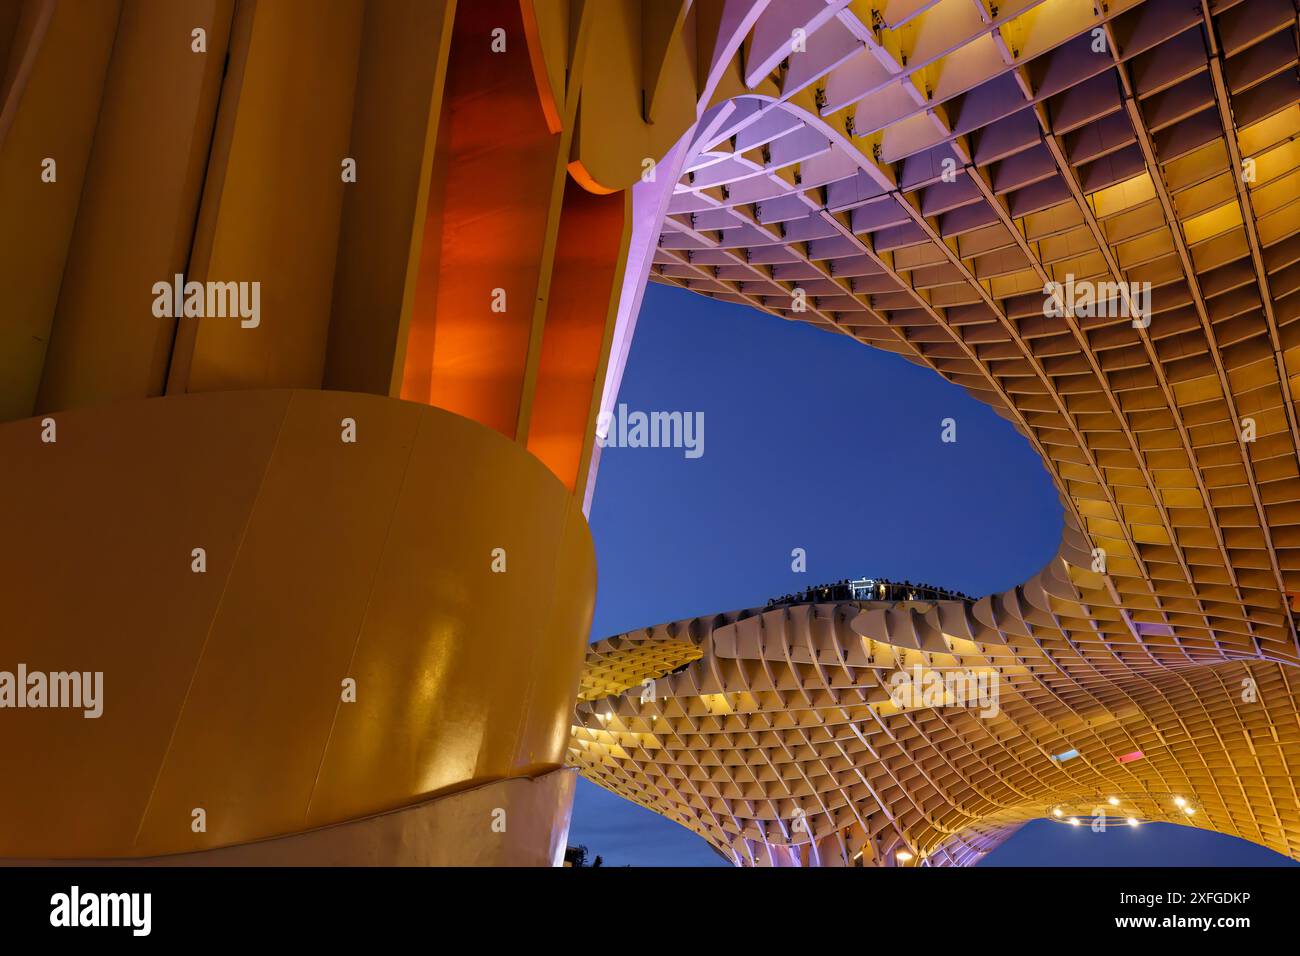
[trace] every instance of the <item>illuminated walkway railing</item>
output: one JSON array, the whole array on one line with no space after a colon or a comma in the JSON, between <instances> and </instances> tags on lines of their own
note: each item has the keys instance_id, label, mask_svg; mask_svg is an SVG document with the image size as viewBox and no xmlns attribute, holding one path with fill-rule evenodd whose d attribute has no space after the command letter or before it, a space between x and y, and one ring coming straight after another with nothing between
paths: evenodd
<instances>
[{"instance_id":1,"label":"illuminated walkway railing","mask_svg":"<svg viewBox=\"0 0 1300 956\"><path fill-rule=\"evenodd\" d=\"M862 578L817 585L804 590L769 600L767 607L775 607L816 602L857 600L861 601L956 600L971 602L976 599L962 592L951 590L924 583L900 582L879 578Z\"/></svg>"}]
</instances>

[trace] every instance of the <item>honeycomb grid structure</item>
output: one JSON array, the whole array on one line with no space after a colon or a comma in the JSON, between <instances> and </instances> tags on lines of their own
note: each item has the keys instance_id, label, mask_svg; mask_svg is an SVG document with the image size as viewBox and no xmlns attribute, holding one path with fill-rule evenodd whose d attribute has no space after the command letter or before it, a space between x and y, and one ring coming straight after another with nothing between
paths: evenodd
<instances>
[{"instance_id":1,"label":"honeycomb grid structure","mask_svg":"<svg viewBox=\"0 0 1300 956\"><path fill-rule=\"evenodd\" d=\"M682 176L669 200L649 278L849 336L931 369L993 407L1030 442L1055 480L1066 511L1060 555L1029 583L975 603L822 604L731 612L618 636L592 646L568 759L593 781L692 828L736 864L970 864L1026 821L1125 794L1115 814L1213 828L1300 858L1300 733L1295 686L1300 575L1300 432L1294 398L1300 366L1300 89L1296 6L1289 0L1005 3L958 0L851 3L797 0L768 7L754 22L740 52L745 88L717 94L692 131ZM993 719L954 707L897 709L885 686L890 672L915 666L997 671L1002 705ZM1045 315L1046 287L1074 278L1117 290L1100 314ZM1127 314L1124 290L1150 283L1150 321Z\"/></svg>"}]
</instances>

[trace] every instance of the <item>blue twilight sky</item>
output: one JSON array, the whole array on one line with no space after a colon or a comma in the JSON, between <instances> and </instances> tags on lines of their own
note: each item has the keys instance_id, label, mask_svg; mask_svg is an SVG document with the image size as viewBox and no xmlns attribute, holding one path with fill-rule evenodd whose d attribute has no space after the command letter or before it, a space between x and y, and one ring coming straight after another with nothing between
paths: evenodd
<instances>
[{"instance_id":1,"label":"blue twilight sky","mask_svg":"<svg viewBox=\"0 0 1300 956\"><path fill-rule=\"evenodd\" d=\"M864 575L924 581L979 596L1021 583L1050 560L1059 545L1063 512L1049 476L1025 440L991 410L932 372L843 337L672 288L652 284L647 291L618 400L631 410L704 412L704 455L689 461L680 449L604 449L590 518L600 571L592 639L697 614L755 605L810 584ZM1290 861L1244 841L1166 824L1096 834L1043 821L1029 825L986 859L986 865L1248 865ZM569 841L602 856L607 865L725 865L701 838L657 815L580 779ZM791 551L798 546L807 552L807 574L791 572ZM941 419L957 420L957 443L940 442Z\"/></svg>"}]
</instances>

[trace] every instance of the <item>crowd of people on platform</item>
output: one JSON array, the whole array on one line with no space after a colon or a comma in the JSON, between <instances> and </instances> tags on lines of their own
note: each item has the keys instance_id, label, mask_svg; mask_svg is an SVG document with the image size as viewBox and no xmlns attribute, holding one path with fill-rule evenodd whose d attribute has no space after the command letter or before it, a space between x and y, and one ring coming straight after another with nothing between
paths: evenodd
<instances>
[{"instance_id":1,"label":"crowd of people on platform","mask_svg":"<svg viewBox=\"0 0 1300 956\"><path fill-rule=\"evenodd\" d=\"M817 585L798 592L769 600L767 607L774 607L805 603L854 600L865 601L920 601L959 600L971 602L976 599L962 592L950 590L926 583L913 583L907 580L899 582L878 578L865 578L856 580L844 579L833 583Z\"/></svg>"}]
</instances>

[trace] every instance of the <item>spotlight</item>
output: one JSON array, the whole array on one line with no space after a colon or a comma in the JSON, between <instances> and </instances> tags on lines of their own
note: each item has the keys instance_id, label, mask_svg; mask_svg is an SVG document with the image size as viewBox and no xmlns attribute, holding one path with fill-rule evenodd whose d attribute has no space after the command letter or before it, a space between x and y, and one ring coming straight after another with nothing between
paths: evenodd
<instances>
[{"instance_id":1,"label":"spotlight","mask_svg":"<svg viewBox=\"0 0 1300 956\"><path fill-rule=\"evenodd\" d=\"M913 854L906 850L899 850L896 854L896 859L901 863L905 864L913 859Z\"/></svg>"},{"instance_id":2,"label":"spotlight","mask_svg":"<svg viewBox=\"0 0 1300 956\"><path fill-rule=\"evenodd\" d=\"M1175 796L1174 801L1175 805L1181 808L1186 806L1186 800L1180 796Z\"/></svg>"},{"instance_id":3,"label":"spotlight","mask_svg":"<svg viewBox=\"0 0 1300 956\"><path fill-rule=\"evenodd\" d=\"M1139 826L1139 822L1136 818L1128 817L1126 823L1131 827L1135 828Z\"/></svg>"},{"instance_id":4,"label":"spotlight","mask_svg":"<svg viewBox=\"0 0 1300 956\"><path fill-rule=\"evenodd\" d=\"M1068 823L1072 826L1080 826L1081 824L1077 817L1070 817Z\"/></svg>"},{"instance_id":5,"label":"spotlight","mask_svg":"<svg viewBox=\"0 0 1300 956\"><path fill-rule=\"evenodd\" d=\"M1118 806L1120 802L1117 797L1112 796L1108 798L1109 805L1114 806Z\"/></svg>"},{"instance_id":6,"label":"spotlight","mask_svg":"<svg viewBox=\"0 0 1300 956\"><path fill-rule=\"evenodd\" d=\"M1053 815L1058 818L1063 817L1063 812L1058 806L1052 809Z\"/></svg>"}]
</instances>

